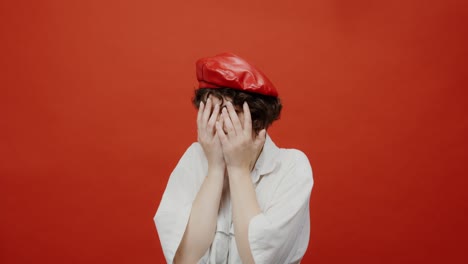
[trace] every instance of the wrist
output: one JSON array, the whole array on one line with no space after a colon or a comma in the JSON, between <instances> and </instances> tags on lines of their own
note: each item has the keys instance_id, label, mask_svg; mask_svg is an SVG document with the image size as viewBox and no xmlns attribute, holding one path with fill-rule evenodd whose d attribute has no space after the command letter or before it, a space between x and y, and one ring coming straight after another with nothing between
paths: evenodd
<instances>
[{"instance_id":1,"label":"wrist","mask_svg":"<svg viewBox=\"0 0 468 264\"><path fill-rule=\"evenodd\" d=\"M227 166L227 169L229 177L240 177L244 175L245 176L250 176L250 170L248 166Z\"/></svg>"},{"instance_id":2,"label":"wrist","mask_svg":"<svg viewBox=\"0 0 468 264\"><path fill-rule=\"evenodd\" d=\"M226 168L227 167L223 164L216 164L218 163L210 164L209 162L208 167L208 174L222 174L224 175Z\"/></svg>"}]
</instances>

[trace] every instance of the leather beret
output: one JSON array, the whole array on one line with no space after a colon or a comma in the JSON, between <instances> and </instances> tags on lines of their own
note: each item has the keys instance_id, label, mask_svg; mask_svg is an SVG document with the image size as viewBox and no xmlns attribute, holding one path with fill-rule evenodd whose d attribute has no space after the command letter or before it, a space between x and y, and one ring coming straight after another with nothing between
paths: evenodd
<instances>
[{"instance_id":1,"label":"leather beret","mask_svg":"<svg viewBox=\"0 0 468 264\"><path fill-rule=\"evenodd\" d=\"M238 56L231 53L223 53L212 57L201 58L196 63L196 69L197 79L199 82L199 88L229 88L276 97L278 96L277 90L265 74L243 59Z\"/></svg>"}]
</instances>

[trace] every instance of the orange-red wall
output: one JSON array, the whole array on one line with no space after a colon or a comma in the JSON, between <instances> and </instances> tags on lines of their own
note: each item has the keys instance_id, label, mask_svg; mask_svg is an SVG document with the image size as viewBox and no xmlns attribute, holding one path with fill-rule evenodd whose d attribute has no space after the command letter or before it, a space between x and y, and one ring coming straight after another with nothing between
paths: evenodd
<instances>
[{"instance_id":1,"label":"orange-red wall","mask_svg":"<svg viewBox=\"0 0 468 264\"><path fill-rule=\"evenodd\" d=\"M163 263L162 253L152 218L158 205L169 174L183 152L196 137L195 111L189 102L196 84L194 63L197 58L231 50L262 68L277 86L284 103L283 116L269 132L279 146L299 148L308 155L314 170L315 184L311 200L311 241L303 263L462 263L468 261L465 253L468 221L467 169L468 127L467 108L468 6L466 1L369 0L231 1L58 1L1 1L0 6L1 52L0 71L0 263Z\"/></svg>"}]
</instances>

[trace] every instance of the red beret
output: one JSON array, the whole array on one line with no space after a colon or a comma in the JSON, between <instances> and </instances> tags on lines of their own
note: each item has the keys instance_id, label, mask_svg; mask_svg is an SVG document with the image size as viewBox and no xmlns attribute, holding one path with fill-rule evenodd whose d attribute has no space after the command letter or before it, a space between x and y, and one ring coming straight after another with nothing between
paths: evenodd
<instances>
[{"instance_id":1,"label":"red beret","mask_svg":"<svg viewBox=\"0 0 468 264\"><path fill-rule=\"evenodd\" d=\"M201 58L196 63L196 72L199 83L199 88L229 88L276 97L278 96L278 92L266 75L243 59L231 53L223 53L213 57Z\"/></svg>"}]
</instances>

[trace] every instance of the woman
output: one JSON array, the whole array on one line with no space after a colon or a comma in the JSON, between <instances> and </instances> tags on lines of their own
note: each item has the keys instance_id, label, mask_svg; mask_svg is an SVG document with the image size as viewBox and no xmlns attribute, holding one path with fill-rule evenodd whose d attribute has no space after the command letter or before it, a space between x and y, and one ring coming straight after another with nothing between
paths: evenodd
<instances>
[{"instance_id":1,"label":"woman","mask_svg":"<svg viewBox=\"0 0 468 264\"><path fill-rule=\"evenodd\" d=\"M192 144L182 157L171 175L154 219L167 263L299 263L306 251L310 234L309 201L313 183L312 170L306 155L299 150L278 148L266 133L266 129L278 118L282 107L276 89L264 74L241 58L233 54L225 53L198 60L196 66L199 89L195 91L193 102L197 109L198 142Z\"/></svg>"}]
</instances>

